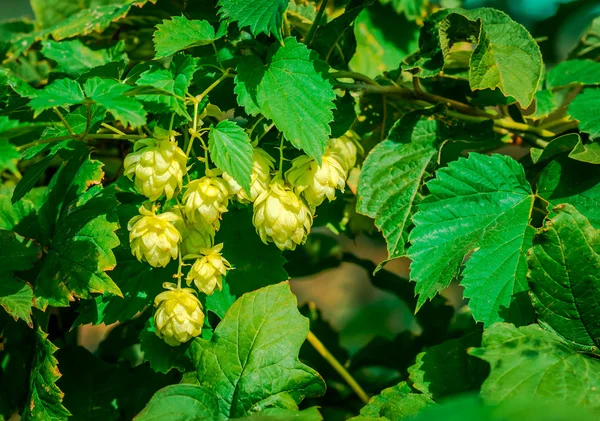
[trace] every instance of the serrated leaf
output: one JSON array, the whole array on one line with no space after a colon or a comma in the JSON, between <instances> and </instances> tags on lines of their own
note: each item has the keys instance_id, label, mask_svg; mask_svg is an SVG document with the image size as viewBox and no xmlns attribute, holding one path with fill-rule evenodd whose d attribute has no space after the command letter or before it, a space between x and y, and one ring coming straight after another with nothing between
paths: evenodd
<instances>
[{"instance_id":1,"label":"serrated leaf","mask_svg":"<svg viewBox=\"0 0 600 421\"><path fill-rule=\"evenodd\" d=\"M291 293L288 283L279 283L244 295L236 301L216 328L211 341L197 339L190 345L200 384L218 395L220 415L229 418L240 417L268 407L295 409L304 398L323 394L325 389L324 382L314 370L299 362L297 354L308 333L309 321L298 313L296 297Z\"/></svg>"},{"instance_id":2,"label":"serrated leaf","mask_svg":"<svg viewBox=\"0 0 600 421\"><path fill-rule=\"evenodd\" d=\"M398 385L385 389L379 394L371 398L368 404L361 409L359 417L351 418L354 421L382 419L380 420L400 420L415 415L422 409L435 403L428 396L420 394L412 393L411 388L404 382L398 383Z\"/></svg>"},{"instance_id":3,"label":"serrated leaf","mask_svg":"<svg viewBox=\"0 0 600 421\"><path fill-rule=\"evenodd\" d=\"M359 179L357 195L357 212L361 213L375 219L376 226L382 231L387 243L389 260L402 256L405 252L411 213L420 196L419 192L432 159L437 153L435 146L438 139L439 121L430 118L431 111L416 111L407 114L395 123L385 140L372 149L363 165Z\"/></svg>"},{"instance_id":4,"label":"serrated leaf","mask_svg":"<svg viewBox=\"0 0 600 421\"><path fill-rule=\"evenodd\" d=\"M199 419L215 421L223 419L219 415L219 402L217 397L214 392L202 386L186 384L180 384L178 385L170 385L156 392L142 412L135 417L133 421L149 421L158 419L164 421L191 421Z\"/></svg>"},{"instance_id":5,"label":"serrated leaf","mask_svg":"<svg viewBox=\"0 0 600 421\"><path fill-rule=\"evenodd\" d=\"M440 344L427 349L417 355L415 364L408 368L413 387L436 401L452 395L474 391L478 391L481 385L487 376L489 370L485 363L467 354L467 348L481 345L481 332L475 332L460 338L448 340Z\"/></svg>"},{"instance_id":6,"label":"serrated leaf","mask_svg":"<svg viewBox=\"0 0 600 421\"><path fill-rule=\"evenodd\" d=\"M0 270L4 272L23 271L31 268L39 258L40 249L34 244L27 244L27 240L21 240L17 239L14 233L10 231L0 230Z\"/></svg>"},{"instance_id":7,"label":"serrated leaf","mask_svg":"<svg viewBox=\"0 0 600 421\"><path fill-rule=\"evenodd\" d=\"M550 70L546 77L546 85L548 89L573 85L600 85L600 63L590 60L568 60L559 63Z\"/></svg>"},{"instance_id":8,"label":"serrated leaf","mask_svg":"<svg viewBox=\"0 0 600 421\"><path fill-rule=\"evenodd\" d=\"M268 285L279 283L288 279L288 275L284 268L286 261L279 249L264 244L258 236L252 223L252 212L248 209L231 210L224 214L221 227L216 236L215 242L224 244L222 253L235 269L227 272L225 279L233 295L239 297L244 293L258 289Z\"/></svg>"},{"instance_id":9,"label":"serrated leaf","mask_svg":"<svg viewBox=\"0 0 600 421\"><path fill-rule=\"evenodd\" d=\"M547 327L578 348L588 352L596 352L600 347L600 326L597 322L600 311L597 300L600 295L600 232L594 229L588 220L571 205L563 204L554 208L550 219L546 220L544 226L537 231L528 258L529 271L528 275L534 307L537 313L539 322L542 326Z\"/></svg>"},{"instance_id":10,"label":"serrated leaf","mask_svg":"<svg viewBox=\"0 0 600 421\"><path fill-rule=\"evenodd\" d=\"M12 193L14 189L6 185L0 187L0 229L7 230L11 230L20 235L29 238L33 238L37 236L39 224L35 215L37 210L41 205L43 198L45 187L35 188L21 200L18 203L12 204L11 199Z\"/></svg>"},{"instance_id":11,"label":"serrated leaf","mask_svg":"<svg viewBox=\"0 0 600 421\"><path fill-rule=\"evenodd\" d=\"M93 50L85 45L80 40L76 39L74 40L58 42L50 40L47 40L42 43L42 54L48 58L55 61L59 64L54 70L55 72L64 73L74 78L78 77L92 69L109 63L115 61L126 60L125 47L125 43L122 41L107 49L97 50Z\"/></svg>"},{"instance_id":12,"label":"serrated leaf","mask_svg":"<svg viewBox=\"0 0 600 421\"><path fill-rule=\"evenodd\" d=\"M498 155L487 156L472 152L467 159L462 158L437 171L436 178L428 182L427 186L431 194L419 204L418 211L413 218L414 227L410 235L411 246L407 252L411 260L411 279L417 283L416 290L419 296L417 309L447 286L460 274L464 259L470 255L465 264L461 283L465 288L464 295L470 299L469 304L474 318L488 326L497 321L508 320L518 323L528 323L532 316L527 291L525 252L531 245L532 229L528 224L534 197L521 165L509 157Z\"/></svg>"},{"instance_id":13,"label":"serrated leaf","mask_svg":"<svg viewBox=\"0 0 600 421\"><path fill-rule=\"evenodd\" d=\"M596 229L600 229L600 173L595 165L574 161L565 157L559 157L546 166L539 176L537 187L537 194L549 203L551 207L566 203L573 205L581 214L585 216Z\"/></svg>"},{"instance_id":14,"label":"serrated leaf","mask_svg":"<svg viewBox=\"0 0 600 421\"><path fill-rule=\"evenodd\" d=\"M245 130L232 121L225 120L220 122L215 126L211 126L209 133L209 149L212 159L218 168L226 172L250 195L250 184L253 165L253 149L248 135Z\"/></svg>"},{"instance_id":15,"label":"serrated leaf","mask_svg":"<svg viewBox=\"0 0 600 421\"><path fill-rule=\"evenodd\" d=\"M34 117L36 117L43 111L56 107L65 107L77 104L79 104L85 97L80 85L75 80L69 79L59 79L46 86L44 89L36 91L36 96L29 102L29 106L34 110Z\"/></svg>"},{"instance_id":16,"label":"serrated leaf","mask_svg":"<svg viewBox=\"0 0 600 421\"><path fill-rule=\"evenodd\" d=\"M12 120L7 116L0 116L0 140L8 140L17 137L21 136L30 132L38 130L46 126L46 123L39 123L21 122L17 120ZM2 154L0 151L0 157Z\"/></svg>"},{"instance_id":17,"label":"serrated leaf","mask_svg":"<svg viewBox=\"0 0 600 421\"><path fill-rule=\"evenodd\" d=\"M135 99L125 95L131 88L126 85L110 79L102 79L98 77L92 77L85 82L84 89L87 97L91 99L104 108L125 126L130 126L133 128L139 127L146 124L146 112L140 102Z\"/></svg>"},{"instance_id":18,"label":"serrated leaf","mask_svg":"<svg viewBox=\"0 0 600 421\"><path fill-rule=\"evenodd\" d=\"M252 34L257 37L260 33L273 34L279 41L282 38L281 29L284 14L288 6L288 0L254 0L250 2L242 2L235 0L219 0L218 4L220 8L219 12L221 15L222 20L229 20L237 22L240 29L249 26Z\"/></svg>"},{"instance_id":19,"label":"serrated leaf","mask_svg":"<svg viewBox=\"0 0 600 421\"><path fill-rule=\"evenodd\" d=\"M173 347L165 343L163 339L157 337L153 317L148 322L148 323L142 331L140 335L140 349L144 354L144 361L148 362L151 368L155 371L161 373L166 373L173 369L183 372L189 372L193 368L189 357L187 354L190 344L189 342L176 347Z\"/></svg>"},{"instance_id":20,"label":"serrated leaf","mask_svg":"<svg viewBox=\"0 0 600 421\"><path fill-rule=\"evenodd\" d=\"M36 332L36 348L30 374L29 395L22 414L22 421L45 420L62 420L71 415L67 409L62 405L63 393L56 384L61 375L58 368L56 359L53 355L58 348L47 339L48 335L38 328Z\"/></svg>"},{"instance_id":21,"label":"serrated leaf","mask_svg":"<svg viewBox=\"0 0 600 421\"><path fill-rule=\"evenodd\" d=\"M289 37L284 40L284 45L280 47L272 57L267 66L258 66L258 59L251 59L238 66L238 74L235 78L237 99L249 114L255 114L259 111L274 122L277 127L294 146L305 151L309 155L320 161L331 132L328 124L333 118L334 101L336 97L327 75L327 65L314 57L313 53L303 44L298 42L295 38Z\"/></svg>"},{"instance_id":22,"label":"serrated leaf","mask_svg":"<svg viewBox=\"0 0 600 421\"><path fill-rule=\"evenodd\" d=\"M596 413L600 413L600 361L576 352L556 335L541 328L536 324L518 328L510 324L498 323L484 331L482 347L471 349L469 353L490 363L491 369L490 375L483 384L481 394L486 401L494 404L525 396L530 400L535 400L557 404L568 404L582 408L588 408Z\"/></svg>"},{"instance_id":23,"label":"serrated leaf","mask_svg":"<svg viewBox=\"0 0 600 421\"><path fill-rule=\"evenodd\" d=\"M531 103L536 92L542 73L542 58L538 45L526 29L503 12L488 7L469 10L459 9L445 9L431 15L421 30L420 41L420 52L405 69L412 69L418 77L433 77L440 73L454 43L464 41L476 44L469 61L469 83L472 90L499 88L504 95L514 97L524 109Z\"/></svg>"},{"instance_id":24,"label":"serrated leaf","mask_svg":"<svg viewBox=\"0 0 600 421\"><path fill-rule=\"evenodd\" d=\"M3 279L0 285L0 304L5 310L9 314L16 320L21 318L31 327L33 326L31 317L34 300L33 290L30 284L16 279L10 275L5 273L0 273Z\"/></svg>"},{"instance_id":25,"label":"serrated leaf","mask_svg":"<svg viewBox=\"0 0 600 421\"><path fill-rule=\"evenodd\" d=\"M156 26L157 30L154 33L153 37L157 59L172 55L179 51L190 48L209 44L218 39L212 26L207 20L190 20L183 16L174 16L169 20L163 20L163 23Z\"/></svg>"},{"instance_id":26,"label":"serrated leaf","mask_svg":"<svg viewBox=\"0 0 600 421\"><path fill-rule=\"evenodd\" d=\"M600 137L600 89L596 88L588 88L574 98L572 102L568 105L567 110L572 118L579 121L579 128L581 131L589 134L592 140L596 139Z\"/></svg>"},{"instance_id":27,"label":"serrated leaf","mask_svg":"<svg viewBox=\"0 0 600 421\"><path fill-rule=\"evenodd\" d=\"M142 102L148 102L150 107L148 110L152 112L172 114L174 110L179 115L191 119L184 103L184 100L191 82L194 74L197 70L198 59L189 55L177 54L172 61L169 70L163 69L151 69L142 73L135 83L139 86L146 85L161 89L172 95L136 95Z\"/></svg>"}]
</instances>

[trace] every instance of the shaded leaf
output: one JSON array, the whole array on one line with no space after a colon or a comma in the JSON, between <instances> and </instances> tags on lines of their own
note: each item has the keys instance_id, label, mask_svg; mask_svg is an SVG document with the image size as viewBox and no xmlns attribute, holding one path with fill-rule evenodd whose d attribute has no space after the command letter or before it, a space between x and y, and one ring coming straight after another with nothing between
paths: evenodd
<instances>
[{"instance_id":1,"label":"shaded leaf","mask_svg":"<svg viewBox=\"0 0 600 421\"><path fill-rule=\"evenodd\" d=\"M548 71L546 78L546 87L551 88L562 87L572 85L600 85L600 63L590 60L567 60L558 64Z\"/></svg>"},{"instance_id":2,"label":"shaded leaf","mask_svg":"<svg viewBox=\"0 0 600 421\"><path fill-rule=\"evenodd\" d=\"M187 353L190 343L189 342L176 347L173 347L165 343L163 339L157 336L153 319L152 317L140 335L140 348L144 355L144 361L147 361L153 370L160 373L167 373L172 369L176 369L182 372L189 372L193 368L189 357Z\"/></svg>"},{"instance_id":3,"label":"shaded leaf","mask_svg":"<svg viewBox=\"0 0 600 421\"><path fill-rule=\"evenodd\" d=\"M31 317L34 300L33 290L30 284L13 278L12 276L5 273L0 273L3 279L0 285L0 304L15 320L22 319L31 327L33 326Z\"/></svg>"},{"instance_id":4,"label":"shaded leaf","mask_svg":"<svg viewBox=\"0 0 600 421\"><path fill-rule=\"evenodd\" d=\"M427 396L420 394L412 393L411 389L404 381L397 385L383 390L380 394L373 397L366 406L361 409L359 417L351 418L354 421L367 421L375 419L388 420L399 420L416 414L422 409L435 403Z\"/></svg>"},{"instance_id":5,"label":"shaded leaf","mask_svg":"<svg viewBox=\"0 0 600 421\"><path fill-rule=\"evenodd\" d=\"M595 139L600 137L600 89L588 88L574 98L567 108L568 112L573 119L579 120L579 128L581 131L589 134L591 139Z\"/></svg>"}]
</instances>

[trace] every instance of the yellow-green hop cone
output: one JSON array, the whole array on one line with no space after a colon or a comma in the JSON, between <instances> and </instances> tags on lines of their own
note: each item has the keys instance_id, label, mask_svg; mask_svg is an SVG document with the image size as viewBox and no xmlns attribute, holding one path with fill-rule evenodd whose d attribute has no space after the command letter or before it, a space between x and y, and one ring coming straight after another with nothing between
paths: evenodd
<instances>
[{"instance_id":1,"label":"yellow-green hop cone","mask_svg":"<svg viewBox=\"0 0 600 421\"><path fill-rule=\"evenodd\" d=\"M214 292L215 288L222 291L222 278L225 274L227 270L231 269L231 265L221 254L223 244L219 244L211 248L206 248L201 250L202 256L195 261L187 275L186 281L189 286L193 280L198 290L210 296Z\"/></svg>"},{"instance_id":2,"label":"yellow-green hop cone","mask_svg":"<svg viewBox=\"0 0 600 421\"><path fill-rule=\"evenodd\" d=\"M133 152L128 155L124 161L125 175L134 181L136 189L152 201L156 201L164 194L168 200L172 198L177 190L181 189L183 177L187 171L186 165L187 161L185 153L178 147L176 142L165 139L161 140L155 139L142 139L135 143Z\"/></svg>"},{"instance_id":3,"label":"yellow-green hop cone","mask_svg":"<svg viewBox=\"0 0 600 421\"><path fill-rule=\"evenodd\" d=\"M223 179L228 183L231 194L236 196L237 200L244 203L254 202L261 193L268 188L271 178L270 174L274 167L275 160L266 152L263 149L256 147L253 154L253 165L250 184L250 197L244 190L229 174L223 172Z\"/></svg>"},{"instance_id":4,"label":"yellow-green hop cone","mask_svg":"<svg viewBox=\"0 0 600 421\"><path fill-rule=\"evenodd\" d=\"M312 225L312 215L309 208L303 200L279 177L275 177L270 184L268 189L261 193L254 203L253 223L263 243L273 242L280 250L294 250L297 245L304 243Z\"/></svg>"},{"instance_id":5,"label":"yellow-green hop cone","mask_svg":"<svg viewBox=\"0 0 600 421\"><path fill-rule=\"evenodd\" d=\"M205 176L200 179L196 180L189 183L183 197L185 207L184 210L189 221L196 222L197 220L204 221L207 225L216 226L220 218L222 213L227 212L227 207L229 199L229 188L226 182L222 178L215 176Z\"/></svg>"},{"instance_id":6,"label":"yellow-green hop cone","mask_svg":"<svg viewBox=\"0 0 600 421\"><path fill-rule=\"evenodd\" d=\"M343 191L344 189L347 174L337 156L329 151L326 151L322 158L322 163L320 167L315 159L305 155L298 157L293 160L291 169L287 171L285 175L286 179L293 187L296 192L303 195L309 205L314 208L320 205L326 198L330 201L334 200L336 189Z\"/></svg>"},{"instance_id":7,"label":"yellow-green hop cone","mask_svg":"<svg viewBox=\"0 0 600 421\"><path fill-rule=\"evenodd\" d=\"M180 244L180 249L183 256L190 254L199 254L202 248L211 248L214 242L215 227L207 224L202 220L197 220L196 222L188 221L184 215L184 208L178 204L169 210L180 217L175 223L175 226L182 236L182 240ZM218 221L216 227L218 230Z\"/></svg>"},{"instance_id":8,"label":"yellow-green hop cone","mask_svg":"<svg viewBox=\"0 0 600 421\"><path fill-rule=\"evenodd\" d=\"M155 298L154 303L157 308L154 318L157 337L158 336L163 339L168 345L177 346L201 334L204 318L204 314L202 311L202 306L195 294L194 290L190 288L178 288L174 283L164 283L162 286L168 290L161 293Z\"/></svg>"},{"instance_id":9,"label":"yellow-green hop cone","mask_svg":"<svg viewBox=\"0 0 600 421\"><path fill-rule=\"evenodd\" d=\"M151 266L156 267L160 266L165 267L171 259L177 258L178 254L178 245L182 238L180 233L175 227L174 223L179 220L178 216L171 212L166 212L156 215L153 209L143 206L139 208L140 215L133 217L128 223L128 229L130 232L129 239L133 255L140 261L147 261Z\"/></svg>"},{"instance_id":10,"label":"yellow-green hop cone","mask_svg":"<svg viewBox=\"0 0 600 421\"><path fill-rule=\"evenodd\" d=\"M346 173L347 172L356 165L357 155L357 147L355 142L358 142L358 136L353 131L349 131L339 138L334 138L330 139L328 149L333 154L337 155Z\"/></svg>"}]
</instances>

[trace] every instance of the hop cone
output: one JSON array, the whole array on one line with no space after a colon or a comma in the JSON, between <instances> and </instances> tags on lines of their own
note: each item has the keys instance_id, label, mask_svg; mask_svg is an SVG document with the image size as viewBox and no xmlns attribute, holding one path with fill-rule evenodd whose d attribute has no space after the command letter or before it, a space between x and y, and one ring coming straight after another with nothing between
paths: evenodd
<instances>
[{"instance_id":1,"label":"hop cone","mask_svg":"<svg viewBox=\"0 0 600 421\"><path fill-rule=\"evenodd\" d=\"M232 267L227 260L221 256L221 251L224 244L219 244L214 247L201 250L202 257L198 258L192 266L186 279L188 286L193 281L199 290L208 295L212 294L215 288L222 289L222 276Z\"/></svg>"},{"instance_id":2,"label":"hop cone","mask_svg":"<svg viewBox=\"0 0 600 421\"><path fill-rule=\"evenodd\" d=\"M227 173L223 173L223 178L229 185L231 194L236 196L238 200L243 203L254 202L259 195L268 188L271 178L270 174L274 167L274 159L266 152L260 148L254 148L253 163L250 186L250 196L246 193L238 183Z\"/></svg>"},{"instance_id":3,"label":"hop cone","mask_svg":"<svg viewBox=\"0 0 600 421\"><path fill-rule=\"evenodd\" d=\"M205 176L200 179L190 182L183 197L185 208L185 213L188 219L195 223L197 220L204 221L207 225L215 226L222 213L226 212L229 199L229 189L227 184L222 178L214 176Z\"/></svg>"},{"instance_id":4,"label":"hop cone","mask_svg":"<svg viewBox=\"0 0 600 421\"><path fill-rule=\"evenodd\" d=\"M170 262L171 258L175 259L178 255L178 244L181 240L181 234L175 227L174 223L180 218L172 212L165 212L156 216L153 209L143 206L139 208L140 215L133 217L128 223L128 229L130 232L129 239L133 255L140 261L147 261L151 266L156 267L160 266L164 267Z\"/></svg>"},{"instance_id":5,"label":"hop cone","mask_svg":"<svg viewBox=\"0 0 600 421\"><path fill-rule=\"evenodd\" d=\"M270 184L268 189L261 193L254 203L253 223L263 243L273 242L280 250L295 249L298 244L304 243L312 224L312 215L309 208L303 201L290 187L285 185L281 177L276 177Z\"/></svg>"},{"instance_id":6,"label":"hop cone","mask_svg":"<svg viewBox=\"0 0 600 421\"><path fill-rule=\"evenodd\" d=\"M177 143L169 140L145 139L136 142L133 151L124 160L125 175L134 181L136 189L151 200L155 201L165 194L168 200L172 198L176 190L181 189L183 177L187 171L186 166L186 155L177 145Z\"/></svg>"},{"instance_id":7,"label":"hop cone","mask_svg":"<svg viewBox=\"0 0 600 421\"><path fill-rule=\"evenodd\" d=\"M156 334L165 341L168 345L177 346L188 341L194 337L200 336L204 320L204 314L202 311L202 306L195 294L194 290L190 288L182 288L178 289L176 285L172 283L164 283L163 287L169 290L160 293L154 300L157 310L154 317L156 329Z\"/></svg>"},{"instance_id":8,"label":"hop cone","mask_svg":"<svg viewBox=\"0 0 600 421\"><path fill-rule=\"evenodd\" d=\"M177 205L169 210L179 216L179 219L175 222L175 226L182 236L182 240L180 245L180 249L183 257L189 254L199 254L201 249L212 247L214 241L215 231L215 227L207 224L202 220L198 220L194 222L187 220L182 206Z\"/></svg>"},{"instance_id":9,"label":"hop cone","mask_svg":"<svg viewBox=\"0 0 600 421\"><path fill-rule=\"evenodd\" d=\"M355 166L357 158L357 151L356 142L358 141L358 137L353 131L349 131L339 138L330 139L328 150L333 154L337 155L346 173Z\"/></svg>"},{"instance_id":10,"label":"hop cone","mask_svg":"<svg viewBox=\"0 0 600 421\"><path fill-rule=\"evenodd\" d=\"M318 165L317 161L306 155L298 157L293 160L291 169L286 172L286 179L293 187L296 192L303 195L309 205L313 208L320 205L326 197L330 201L335 199L335 189L344 190L347 173L337 155L328 150L323 154L321 167Z\"/></svg>"}]
</instances>

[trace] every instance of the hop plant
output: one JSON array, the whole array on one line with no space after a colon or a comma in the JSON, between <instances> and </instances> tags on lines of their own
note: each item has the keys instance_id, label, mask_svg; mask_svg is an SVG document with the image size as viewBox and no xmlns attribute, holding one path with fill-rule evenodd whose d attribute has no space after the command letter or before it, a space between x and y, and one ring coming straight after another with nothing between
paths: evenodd
<instances>
[{"instance_id":1,"label":"hop plant","mask_svg":"<svg viewBox=\"0 0 600 421\"><path fill-rule=\"evenodd\" d=\"M152 201L156 201L164 194L168 200L172 198L177 190L181 189L183 177L187 171L186 165L187 159L186 155L174 140L142 139L135 143L133 151L124 160L125 175L134 181L136 189Z\"/></svg>"},{"instance_id":2,"label":"hop plant","mask_svg":"<svg viewBox=\"0 0 600 421\"><path fill-rule=\"evenodd\" d=\"M216 288L222 291L222 278L225 274L227 270L231 269L231 265L221 254L223 245L222 243L210 248L205 248L201 249L201 256L195 261L187 275L186 281L189 286L193 280L198 289L202 292L208 295L212 294Z\"/></svg>"},{"instance_id":3,"label":"hop plant","mask_svg":"<svg viewBox=\"0 0 600 421\"><path fill-rule=\"evenodd\" d=\"M251 175L250 190L250 197L243 189L229 174L223 172L223 178L229 185L231 194L236 196L238 200L242 203L254 202L259 195L268 188L271 178L270 174L274 167L275 160L266 152L260 148L254 148L253 159L253 166Z\"/></svg>"},{"instance_id":4,"label":"hop plant","mask_svg":"<svg viewBox=\"0 0 600 421\"><path fill-rule=\"evenodd\" d=\"M194 222L187 220L182 206L178 205L169 210L174 213L179 217L175 224L175 226L182 236L182 240L180 244L180 249L183 256L190 254L198 254L202 248L211 248L214 242L215 227L207 224L202 220L198 220ZM217 230L218 228L218 220L217 222Z\"/></svg>"},{"instance_id":5,"label":"hop plant","mask_svg":"<svg viewBox=\"0 0 600 421\"><path fill-rule=\"evenodd\" d=\"M262 241L266 244L273 241L280 250L294 250L297 245L304 243L312 225L312 214L305 202L278 176L273 179L266 190L260 194L254 203L253 223Z\"/></svg>"},{"instance_id":6,"label":"hop plant","mask_svg":"<svg viewBox=\"0 0 600 421\"><path fill-rule=\"evenodd\" d=\"M207 225L216 226L220 218L222 213L227 212L227 207L229 199L229 189L227 183L221 178L216 176L208 175L189 183L183 197L185 213L188 219L195 223L198 220L204 221Z\"/></svg>"},{"instance_id":7,"label":"hop plant","mask_svg":"<svg viewBox=\"0 0 600 421\"><path fill-rule=\"evenodd\" d=\"M320 167L315 159L305 155L295 158L292 162L292 167L285 174L286 180L293 186L296 193L303 195L309 205L314 208L320 205L326 197L330 201L335 200L335 192L337 188L343 192L347 174L339 157L328 149L322 157L322 162Z\"/></svg>"},{"instance_id":8,"label":"hop plant","mask_svg":"<svg viewBox=\"0 0 600 421\"><path fill-rule=\"evenodd\" d=\"M328 150L333 154L337 155L346 173L355 166L357 158L357 149L355 141L356 141L358 137L353 131L349 131L339 138L330 138Z\"/></svg>"},{"instance_id":9,"label":"hop plant","mask_svg":"<svg viewBox=\"0 0 600 421\"><path fill-rule=\"evenodd\" d=\"M133 255L140 261L147 261L151 266L156 267L160 266L165 267L171 259L177 258L178 254L178 245L182 238L180 233L173 224L180 219L175 213L169 212L165 212L156 216L154 207L150 208L148 205L144 205L139 208L140 215L135 216L128 222L129 238Z\"/></svg>"},{"instance_id":10,"label":"hop plant","mask_svg":"<svg viewBox=\"0 0 600 421\"><path fill-rule=\"evenodd\" d=\"M157 336L163 339L168 345L177 346L201 334L204 318L204 314L202 311L202 305L199 300L195 295L195 291L190 288L178 288L176 284L172 283L164 283L163 287L168 290L161 293L155 297L154 303L157 308L154 318Z\"/></svg>"}]
</instances>

